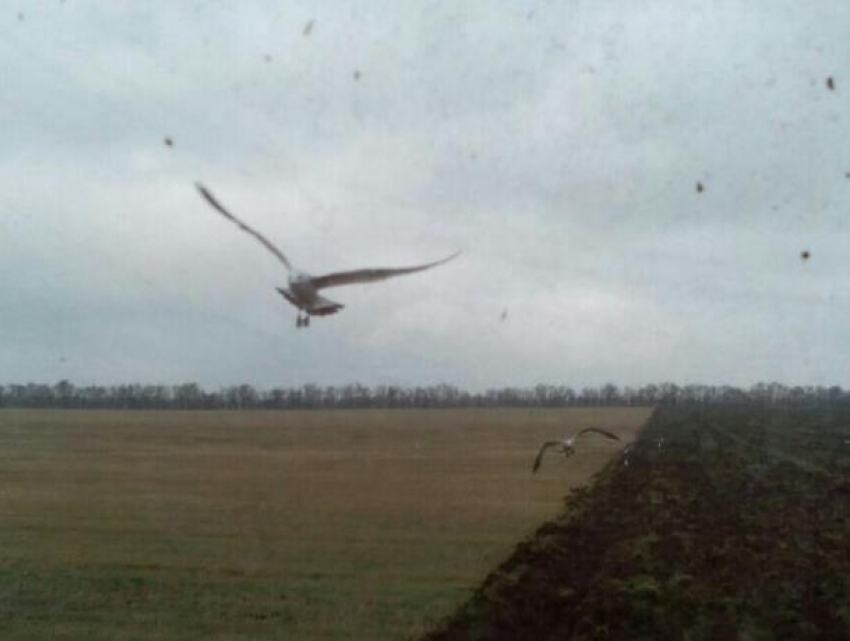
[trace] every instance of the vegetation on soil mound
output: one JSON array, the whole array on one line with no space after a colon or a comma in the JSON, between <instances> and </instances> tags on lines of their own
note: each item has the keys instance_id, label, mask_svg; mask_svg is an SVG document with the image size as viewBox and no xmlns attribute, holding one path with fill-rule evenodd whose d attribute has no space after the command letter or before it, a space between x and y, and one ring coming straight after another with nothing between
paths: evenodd
<instances>
[{"instance_id":1,"label":"vegetation on soil mound","mask_svg":"<svg viewBox=\"0 0 850 641\"><path fill-rule=\"evenodd\" d=\"M714 408L697 410L665 409L654 416L635 448L601 472L595 485L572 492L560 520L544 526L485 581L469 602L441 628L428 636L429 641L463 639L791 639L850 639L850 441L850 410L825 408L794 411Z\"/></svg>"}]
</instances>

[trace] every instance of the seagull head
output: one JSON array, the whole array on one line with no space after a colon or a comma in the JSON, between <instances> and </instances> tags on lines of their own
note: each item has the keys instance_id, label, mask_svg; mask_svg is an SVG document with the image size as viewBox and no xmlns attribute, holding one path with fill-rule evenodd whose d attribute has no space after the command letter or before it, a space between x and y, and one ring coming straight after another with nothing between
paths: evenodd
<instances>
[{"instance_id":1,"label":"seagull head","mask_svg":"<svg viewBox=\"0 0 850 641\"><path fill-rule=\"evenodd\" d=\"M288 280L290 285L308 282L311 278L309 274L293 269L289 272Z\"/></svg>"}]
</instances>

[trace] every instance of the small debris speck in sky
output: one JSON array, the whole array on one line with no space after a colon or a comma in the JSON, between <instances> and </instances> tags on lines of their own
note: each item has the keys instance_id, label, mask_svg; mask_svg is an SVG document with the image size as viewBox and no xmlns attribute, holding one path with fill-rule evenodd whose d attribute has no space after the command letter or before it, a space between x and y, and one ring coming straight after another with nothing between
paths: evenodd
<instances>
[{"instance_id":1,"label":"small debris speck in sky","mask_svg":"<svg viewBox=\"0 0 850 641\"><path fill-rule=\"evenodd\" d=\"M829 76L826 81L826 85L829 90L834 90L835 88L835 83L833 77Z\"/></svg>"},{"instance_id":2,"label":"small debris speck in sky","mask_svg":"<svg viewBox=\"0 0 850 641\"><path fill-rule=\"evenodd\" d=\"M704 189L704 185L700 182L697 182L696 185L696 189L697 193L703 193Z\"/></svg>"},{"instance_id":3,"label":"small debris speck in sky","mask_svg":"<svg viewBox=\"0 0 850 641\"><path fill-rule=\"evenodd\" d=\"M359 70L355 70L353 73L353 77L355 81L359 81L359 80L361 77L361 73Z\"/></svg>"},{"instance_id":4,"label":"small debris speck in sky","mask_svg":"<svg viewBox=\"0 0 850 641\"><path fill-rule=\"evenodd\" d=\"M24 19L24 15L21 11L17 14L17 18L19 21L23 21Z\"/></svg>"},{"instance_id":5,"label":"small debris speck in sky","mask_svg":"<svg viewBox=\"0 0 850 641\"><path fill-rule=\"evenodd\" d=\"M266 63L270 63L272 60L272 56L269 54L265 54L264 57L264 59Z\"/></svg>"},{"instance_id":6,"label":"small debris speck in sky","mask_svg":"<svg viewBox=\"0 0 850 641\"><path fill-rule=\"evenodd\" d=\"M507 318L508 314L507 309L506 309L502 311L501 316L501 321L505 321Z\"/></svg>"},{"instance_id":7,"label":"small debris speck in sky","mask_svg":"<svg viewBox=\"0 0 850 641\"><path fill-rule=\"evenodd\" d=\"M164 142L165 145L169 147L173 147L173 139L170 137L165 137L163 142Z\"/></svg>"},{"instance_id":8,"label":"small debris speck in sky","mask_svg":"<svg viewBox=\"0 0 850 641\"><path fill-rule=\"evenodd\" d=\"M303 31L303 35L306 36L310 36L312 32L315 21L316 20L310 19L305 25Z\"/></svg>"},{"instance_id":9,"label":"small debris speck in sky","mask_svg":"<svg viewBox=\"0 0 850 641\"><path fill-rule=\"evenodd\" d=\"M810 257L811 255L809 251L805 250L801 252L800 256L803 261L807 261Z\"/></svg>"}]
</instances>

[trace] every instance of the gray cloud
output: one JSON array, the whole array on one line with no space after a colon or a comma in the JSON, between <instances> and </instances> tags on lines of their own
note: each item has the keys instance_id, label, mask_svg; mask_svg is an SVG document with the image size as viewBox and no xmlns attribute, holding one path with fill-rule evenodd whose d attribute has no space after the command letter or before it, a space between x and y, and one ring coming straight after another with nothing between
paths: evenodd
<instances>
[{"instance_id":1,"label":"gray cloud","mask_svg":"<svg viewBox=\"0 0 850 641\"><path fill-rule=\"evenodd\" d=\"M756 379L849 384L850 367L838 356L850 346L846 215L849 189L846 36L850 10L838 3L669 2L637 6L597 2L533 3L508 9L488 3L381 4L279 3L64 3L8 14L2 53L9 64L0 116L6 143L0 154L0 282L6 295L0 314L0 367L5 379L229 383L450 382L476 387L556 381L579 385L613 380L630 384L662 379L746 384ZM262 248L209 210L193 190L200 178L225 202L273 238L298 265L313 271L430 260L462 246L463 258L434 272L376 286L332 291L347 307L340 316L317 321L308 332L294 331L293 313L272 290L284 276Z\"/></svg>"}]
</instances>

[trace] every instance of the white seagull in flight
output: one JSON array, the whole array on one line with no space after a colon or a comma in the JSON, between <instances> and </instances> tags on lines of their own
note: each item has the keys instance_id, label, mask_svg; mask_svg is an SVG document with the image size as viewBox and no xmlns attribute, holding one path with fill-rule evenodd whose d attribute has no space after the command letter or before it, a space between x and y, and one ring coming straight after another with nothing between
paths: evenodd
<instances>
[{"instance_id":1,"label":"white seagull in flight","mask_svg":"<svg viewBox=\"0 0 850 641\"><path fill-rule=\"evenodd\" d=\"M345 285L380 281L397 276L423 271L448 262L461 253L460 250L441 260L417 266L397 268L371 268L314 276L294 268L282 252L260 233L250 227L224 208L215 198L209 190L200 183L196 183L197 188L203 198L218 212L262 243L288 270L288 288L278 287L277 291L289 302L299 310L296 327L309 326L311 316L323 316L333 314L342 309L343 305L323 297L317 292L321 289Z\"/></svg>"},{"instance_id":2,"label":"white seagull in flight","mask_svg":"<svg viewBox=\"0 0 850 641\"><path fill-rule=\"evenodd\" d=\"M571 436L555 441L549 441L543 444L540 449L534 462L532 473L536 472L540 466L545 452L551 447L557 447L561 453L568 457L575 453L574 445L577 438L586 433L597 433L614 440L620 440L619 437L612 433L602 429L594 427L588 427Z\"/></svg>"}]
</instances>

